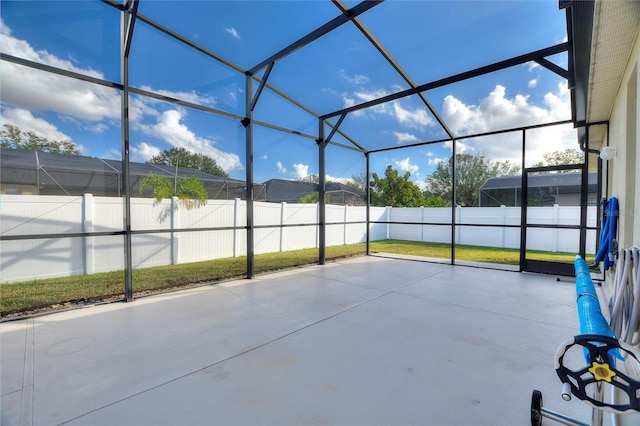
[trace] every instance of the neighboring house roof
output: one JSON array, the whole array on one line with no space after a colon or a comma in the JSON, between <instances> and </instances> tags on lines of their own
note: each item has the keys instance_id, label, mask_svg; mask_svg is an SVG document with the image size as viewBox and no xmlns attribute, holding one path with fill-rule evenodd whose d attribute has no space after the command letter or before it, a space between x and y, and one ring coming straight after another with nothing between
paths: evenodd
<instances>
[{"instance_id":1,"label":"neighboring house roof","mask_svg":"<svg viewBox=\"0 0 640 426\"><path fill-rule=\"evenodd\" d=\"M119 195L122 178L121 161L73 155L58 154L38 151L27 151L2 148L0 154L2 166L0 170L2 184L31 185L38 188L39 194L73 194L92 193L98 195ZM179 178L197 176L202 181L212 198L244 198L245 181L211 175L195 169L180 167L165 166L134 162L130 162L129 168L132 186L132 194L137 194L139 180L152 173L172 178L177 174Z\"/></svg>"},{"instance_id":2,"label":"neighboring house roof","mask_svg":"<svg viewBox=\"0 0 640 426\"><path fill-rule=\"evenodd\" d=\"M303 198L318 191L318 184L311 182L296 181L283 179L272 179L264 182L266 190L266 201L271 202L298 202ZM364 193L363 191L351 186L336 182L326 184L325 189L329 196L333 193L338 192L349 195L351 200L360 200Z\"/></svg>"},{"instance_id":3,"label":"neighboring house roof","mask_svg":"<svg viewBox=\"0 0 640 426\"><path fill-rule=\"evenodd\" d=\"M540 187L559 186L560 192L569 193L579 193L581 184L581 173L571 172L566 173L557 173L535 174L528 176L528 183L529 187ZM500 189L509 189L520 188L522 184L522 178L519 174L514 176L507 176L491 178L486 181L481 188L481 191ZM588 186L597 185L597 172L588 172Z\"/></svg>"},{"instance_id":4,"label":"neighboring house roof","mask_svg":"<svg viewBox=\"0 0 640 426\"><path fill-rule=\"evenodd\" d=\"M364 191L361 190L352 186L347 185L337 182L333 182L326 184L326 190L327 192L334 191L343 191L355 193L360 194L364 194Z\"/></svg>"},{"instance_id":5,"label":"neighboring house roof","mask_svg":"<svg viewBox=\"0 0 640 426\"><path fill-rule=\"evenodd\" d=\"M4 185L30 185L37 189L37 193L43 195L78 195L86 193L109 196L120 196L122 173L120 160L101 159L92 157L2 148L0 152L0 158L2 165L0 169L0 181ZM303 198L318 191L317 183L278 179L273 179L262 184L254 183L254 200L297 203ZM184 167L177 167L177 176L181 178L185 177L196 176L203 182L211 199L222 199L245 198L245 181L211 175L198 170ZM139 183L142 178L152 173L170 178L175 177L176 167L134 162L130 162L129 168L132 196L143 196L139 192ZM335 182L326 184L326 190L329 195L329 202L340 204L347 203L359 204L364 192L353 187ZM340 193L339 197L331 198L334 193Z\"/></svg>"},{"instance_id":6,"label":"neighboring house roof","mask_svg":"<svg viewBox=\"0 0 640 426\"><path fill-rule=\"evenodd\" d=\"M312 182L307 182L279 179L272 179L264 182L266 190L266 201L271 202L299 202L300 199L308 195L318 191L318 185Z\"/></svg>"},{"instance_id":7,"label":"neighboring house roof","mask_svg":"<svg viewBox=\"0 0 640 426\"><path fill-rule=\"evenodd\" d=\"M581 190L581 173L576 172L561 173L529 174L527 183L530 205L551 205L555 204L570 205L579 205ZM522 175L507 176L488 179L480 189L479 202L480 207L493 207L503 205L520 206L521 196ZM588 204L593 204L597 202L595 196L597 192L597 172L589 172L588 177Z\"/></svg>"}]
</instances>

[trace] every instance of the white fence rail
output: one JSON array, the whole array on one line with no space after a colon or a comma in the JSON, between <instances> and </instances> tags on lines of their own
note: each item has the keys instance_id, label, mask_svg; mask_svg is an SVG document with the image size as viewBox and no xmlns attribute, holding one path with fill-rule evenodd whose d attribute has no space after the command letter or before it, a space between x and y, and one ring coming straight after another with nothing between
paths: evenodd
<instances>
[{"instance_id":1,"label":"white fence rail","mask_svg":"<svg viewBox=\"0 0 640 426\"><path fill-rule=\"evenodd\" d=\"M518 249L520 244L521 207L456 207L456 244ZM431 225L412 225L396 224L390 225L388 238L402 240L451 243L451 208L420 208L388 208L387 216L389 222L429 223ZM579 249L579 230L543 228L529 228L527 235L527 249L544 251L577 253ZM560 206L556 205L552 207L530 207L527 211L527 222L531 224L544 225L580 225L580 206ZM587 226L596 227L596 206L588 206L587 211ZM586 245L588 254L593 254L595 250L595 231L588 231ZM471 226L476 224L497 226ZM518 226L517 229L503 226Z\"/></svg>"},{"instance_id":2,"label":"white fence rail","mask_svg":"<svg viewBox=\"0 0 640 426\"><path fill-rule=\"evenodd\" d=\"M179 207L170 199L156 206L150 198L131 199L132 231L166 231L132 235L133 264L135 268L193 262L246 255L246 203L241 200L210 200L205 207L189 210ZM120 270L124 268L123 235L62 238L43 238L1 241L0 250L0 282L5 283L27 280ZM117 232L123 230L123 205L121 197L95 197L88 194L80 197L55 196L1 195L0 200L0 232L3 237L29 235L66 234L94 232ZM298 204L254 202L254 250L256 254L318 247L318 209L316 204ZM398 239L402 240L449 243L451 239L451 208L393 208L372 207L369 214L371 222L405 222L410 224L371 223L370 240ZM499 225L520 225L520 207L501 207L497 208L456 208L456 243L518 249L520 243L520 228L504 228ZM331 246L359 243L366 241L366 207L326 205L326 245ZM528 235L528 248L536 250L578 252L578 230L537 229ZM579 224L579 207L554 207L529 208L529 218L534 224ZM587 245L591 253L595 246L595 232L589 232ZM589 208L589 225L595 225L595 208ZM496 225L492 227L462 226L466 223ZM213 227L224 229L201 231Z\"/></svg>"}]
</instances>

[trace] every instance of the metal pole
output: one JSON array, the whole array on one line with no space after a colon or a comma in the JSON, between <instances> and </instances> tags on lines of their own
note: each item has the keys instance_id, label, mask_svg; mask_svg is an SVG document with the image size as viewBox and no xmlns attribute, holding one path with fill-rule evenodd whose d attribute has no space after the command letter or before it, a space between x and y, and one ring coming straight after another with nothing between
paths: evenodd
<instances>
[{"instance_id":1,"label":"metal pole","mask_svg":"<svg viewBox=\"0 0 640 426\"><path fill-rule=\"evenodd\" d=\"M451 212L451 219L452 223L451 228L451 255L450 264L453 265L455 264L455 250L456 240L455 236L456 232L456 178L456 139L452 139L452 164L451 169L452 175L451 179L452 179Z\"/></svg>"},{"instance_id":2,"label":"metal pole","mask_svg":"<svg viewBox=\"0 0 640 426\"><path fill-rule=\"evenodd\" d=\"M596 215L596 225L595 248L595 252L598 253L599 247L600 235L602 231L602 213L604 206L603 201L607 199L603 185L603 171L603 161L598 154L597 161L597 172ZM606 145L609 145L608 137L609 133L608 124L607 122L607 132ZM587 155L586 151L584 155ZM608 166L607 169L608 172Z\"/></svg>"},{"instance_id":3,"label":"metal pole","mask_svg":"<svg viewBox=\"0 0 640 426\"><path fill-rule=\"evenodd\" d=\"M521 195L520 199L521 209L520 246L520 272L525 271L526 255L526 225L527 221L528 185L527 173L525 167L526 137L526 132L523 128L522 133L522 158L521 162L522 166L521 181Z\"/></svg>"},{"instance_id":4,"label":"metal pole","mask_svg":"<svg viewBox=\"0 0 640 426\"><path fill-rule=\"evenodd\" d=\"M323 36L347 22L352 20L356 17L382 2L382 0L375 0L373 1L363 1L352 8L348 12L344 12L337 17L299 39L270 57L255 66L248 71L252 74L256 74L262 69L270 64L283 58Z\"/></svg>"},{"instance_id":5,"label":"metal pole","mask_svg":"<svg viewBox=\"0 0 640 426\"><path fill-rule=\"evenodd\" d=\"M585 131L585 139L584 162L581 175L581 200L580 221L579 254L584 260L586 251L586 237L587 215L588 192L589 162L589 154L590 152L588 148L589 140L589 126L586 126Z\"/></svg>"},{"instance_id":6,"label":"metal pole","mask_svg":"<svg viewBox=\"0 0 640 426\"><path fill-rule=\"evenodd\" d=\"M603 422L603 411L599 409L593 408L592 411L592 419L591 426L602 426ZM597 401L604 402L604 387L602 381L597 381L594 391L593 399Z\"/></svg>"},{"instance_id":7,"label":"metal pole","mask_svg":"<svg viewBox=\"0 0 640 426\"><path fill-rule=\"evenodd\" d=\"M319 220L318 227L319 237L319 264L321 265L325 263L326 259L326 233L325 224L326 220L325 209L325 199L324 201L326 190L325 186L326 162L326 145L324 139L324 120L319 120L319 137L317 142L319 151L319 186L318 190L319 194L319 202L318 206L319 210Z\"/></svg>"},{"instance_id":8,"label":"metal pole","mask_svg":"<svg viewBox=\"0 0 640 426\"><path fill-rule=\"evenodd\" d=\"M251 75L247 72L245 80L246 117L242 122L245 128L246 142L246 192L247 236L247 278L252 279L254 276L254 236L253 203L253 112L251 108L253 100L253 80Z\"/></svg>"},{"instance_id":9,"label":"metal pole","mask_svg":"<svg viewBox=\"0 0 640 426\"><path fill-rule=\"evenodd\" d=\"M365 197L366 207L366 228L367 226L366 235L366 255L370 255L370 202L370 188L369 184L370 178L370 157L369 152L365 153L366 165L366 172L365 179L366 177L365 187L366 199Z\"/></svg>"},{"instance_id":10,"label":"metal pole","mask_svg":"<svg viewBox=\"0 0 640 426\"><path fill-rule=\"evenodd\" d=\"M121 136L122 152L122 191L123 197L124 241L124 268L125 290L125 300L128 302L133 300L132 255L131 207L130 180L130 160L129 151L130 147L129 130L129 67L127 49L131 13L127 10L123 10L122 16L121 35L122 56L121 67L121 74L123 89L121 100L121 108L122 132Z\"/></svg>"},{"instance_id":11,"label":"metal pole","mask_svg":"<svg viewBox=\"0 0 640 426\"><path fill-rule=\"evenodd\" d=\"M554 421L565 425L574 426L592 426L588 424L571 418L565 415L547 409L541 406L541 412L542 416L550 419Z\"/></svg>"}]
</instances>

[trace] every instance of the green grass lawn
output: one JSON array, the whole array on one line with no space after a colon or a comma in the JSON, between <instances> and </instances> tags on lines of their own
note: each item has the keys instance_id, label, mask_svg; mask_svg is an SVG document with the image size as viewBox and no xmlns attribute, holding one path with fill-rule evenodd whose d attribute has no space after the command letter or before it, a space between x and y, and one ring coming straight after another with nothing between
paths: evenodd
<instances>
[{"instance_id":1,"label":"green grass lawn","mask_svg":"<svg viewBox=\"0 0 640 426\"><path fill-rule=\"evenodd\" d=\"M79 303L106 301L124 299L124 276L122 271L36 280L0 285L0 317L18 313L28 313L41 310L67 308ZM139 269L133 270L133 284L136 295L219 281L246 276L246 256L198 262ZM254 260L254 272L260 273L301 266L318 262L318 249L305 249L301 250L255 255ZM365 243L343 246L327 247L326 256L328 260L365 254Z\"/></svg>"},{"instance_id":2,"label":"green grass lawn","mask_svg":"<svg viewBox=\"0 0 640 426\"><path fill-rule=\"evenodd\" d=\"M122 271L38 280L0 285L0 317L72 307L76 304L115 300L124 298L124 276ZM133 270L133 286L136 295L226 280L246 276L246 257L236 257L200 262L140 269ZM254 259L254 269L257 274L310 264L318 263L318 249L313 249L300 250L256 255ZM445 244L390 240L370 242L371 251L445 259L450 259L450 244ZM519 250L456 245L456 258L460 260L516 265L519 263ZM356 256L365 254L366 247L364 243L326 248L326 260ZM532 259L572 262L576 254L566 253L528 252L527 256Z\"/></svg>"},{"instance_id":3,"label":"green grass lawn","mask_svg":"<svg viewBox=\"0 0 640 426\"><path fill-rule=\"evenodd\" d=\"M372 251L428 257L443 259L451 259L451 248L450 244L442 243L427 243L398 240L384 240L380 241L372 242L370 247ZM514 265L519 265L520 257L520 253L519 249L512 249L474 246L460 245L456 245L456 260ZM575 259L575 253L568 253L537 251L527 251L527 259L546 261L565 262L572 263ZM588 256L587 262L591 261Z\"/></svg>"}]
</instances>

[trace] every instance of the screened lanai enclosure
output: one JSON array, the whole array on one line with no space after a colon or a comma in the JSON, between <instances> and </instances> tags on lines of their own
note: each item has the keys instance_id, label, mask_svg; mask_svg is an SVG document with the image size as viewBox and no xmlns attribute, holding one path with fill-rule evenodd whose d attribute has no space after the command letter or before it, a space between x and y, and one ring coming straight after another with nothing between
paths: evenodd
<instances>
[{"instance_id":1,"label":"screened lanai enclosure","mask_svg":"<svg viewBox=\"0 0 640 426\"><path fill-rule=\"evenodd\" d=\"M633 1L349 1L160 1L154 0L2 1L0 11L0 422L4 425L159 424L226 425L491 425L550 424L637 425L640 408L640 310L637 305L637 225L638 62L640 58L640 3Z\"/></svg>"},{"instance_id":2,"label":"screened lanai enclosure","mask_svg":"<svg viewBox=\"0 0 640 426\"><path fill-rule=\"evenodd\" d=\"M572 275L571 259L576 253L588 258L595 253L600 224L601 164L597 151L584 149L590 132L605 132L608 123L586 123L580 116L582 86L576 83L576 62L583 59L582 30L572 24L589 11L589 2L343 1L283 2L121 1L2 1L2 62L1 241L0 265L4 295L17 282L38 286L38 308L67 300L53 300L61 277L96 277L76 284L85 289L103 281L116 282L102 294L80 291L71 300L132 299L136 293L228 278L214 267L216 259L235 259L235 276L254 277L256 273L308 262L322 264L335 257L384 252L391 257L414 254L407 249L371 245L385 241L436 246L441 250L420 259L452 265L468 262L498 269L509 252L512 270ZM213 176L175 164L160 166L147 164L149 159L173 147L212 158L228 177ZM265 183L271 179L313 182L317 191L309 201L270 203ZM391 181L394 174L417 188L419 202L389 204L375 178ZM207 203L193 208L178 196L182 177L197 175L208 185ZM139 180L154 170L166 177L175 196L156 201L139 191ZM510 201L482 205L482 184L508 175ZM327 185L332 182L355 187L351 194L365 193L361 202L327 203ZM500 252L492 259L466 258L462 252L470 247L493 247ZM482 160L493 175L469 176L471 160ZM308 260L281 265L267 255L277 253L296 259L304 249ZM63 140L76 146L80 155L59 153L50 148ZM197 264L209 272L204 275L179 274L180 267ZM565 203L558 190L571 186L571 201ZM580 157L556 159L564 151L576 151ZM542 180L556 182L544 188L544 203L539 198ZM156 289L140 282L161 282ZM3 315L19 308L4 307ZM353 246L347 254L335 250Z\"/></svg>"}]
</instances>

